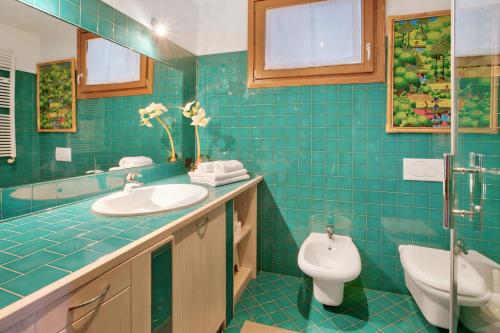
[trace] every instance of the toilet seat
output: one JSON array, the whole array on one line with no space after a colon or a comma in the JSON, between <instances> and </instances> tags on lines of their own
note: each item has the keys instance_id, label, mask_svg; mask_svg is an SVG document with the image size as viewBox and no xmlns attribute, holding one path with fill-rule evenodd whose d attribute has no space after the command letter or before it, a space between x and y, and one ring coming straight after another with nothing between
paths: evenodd
<instances>
[{"instance_id":1,"label":"toilet seat","mask_svg":"<svg viewBox=\"0 0 500 333\"><path fill-rule=\"evenodd\" d=\"M406 245L400 251L402 264L406 272L423 288L427 287L427 289L437 295L446 296L450 290L450 277L449 272L450 260L448 251L412 245ZM467 303L485 302L490 296L490 291L484 280L476 270L460 255L457 259L457 266L458 270L457 279L458 290L457 291L458 297Z\"/></svg>"}]
</instances>

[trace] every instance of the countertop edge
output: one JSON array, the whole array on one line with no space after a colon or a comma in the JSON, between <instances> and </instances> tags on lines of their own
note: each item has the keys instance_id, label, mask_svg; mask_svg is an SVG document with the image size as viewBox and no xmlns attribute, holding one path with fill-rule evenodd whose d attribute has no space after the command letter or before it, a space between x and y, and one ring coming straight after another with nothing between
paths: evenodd
<instances>
[{"instance_id":1,"label":"countertop edge","mask_svg":"<svg viewBox=\"0 0 500 333\"><path fill-rule=\"evenodd\" d=\"M13 325L25 319L35 315L37 311L66 295L70 292L94 279L109 270L134 257L158 242L179 230L203 215L252 187L257 185L263 180L263 176L257 176L243 185L205 205L138 239L111 253L104 256L84 267L68 275L1 309L0 310L0 331L6 330Z\"/></svg>"}]
</instances>

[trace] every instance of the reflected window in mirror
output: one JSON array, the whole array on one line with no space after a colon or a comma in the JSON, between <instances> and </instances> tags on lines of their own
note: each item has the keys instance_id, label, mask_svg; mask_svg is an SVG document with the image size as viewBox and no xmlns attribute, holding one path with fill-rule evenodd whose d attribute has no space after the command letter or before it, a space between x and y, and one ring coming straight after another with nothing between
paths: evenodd
<instances>
[{"instance_id":1,"label":"reflected window in mirror","mask_svg":"<svg viewBox=\"0 0 500 333\"><path fill-rule=\"evenodd\" d=\"M86 31L78 30L78 98L82 99L121 96L153 94L153 68L154 64L152 59Z\"/></svg>"}]
</instances>

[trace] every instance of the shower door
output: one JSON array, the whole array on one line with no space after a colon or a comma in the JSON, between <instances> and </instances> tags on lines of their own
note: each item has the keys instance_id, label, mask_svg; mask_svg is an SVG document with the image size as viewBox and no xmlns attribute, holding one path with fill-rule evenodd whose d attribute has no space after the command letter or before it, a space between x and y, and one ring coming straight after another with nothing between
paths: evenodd
<instances>
[{"instance_id":1,"label":"shower door","mask_svg":"<svg viewBox=\"0 0 500 333\"><path fill-rule=\"evenodd\" d=\"M452 0L452 87L453 97L451 147L451 154L445 155L444 208L444 226L450 229L450 286L452 296L450 302L450 332L468 331L459 321L460 307L457 300L457 293L460 289L461 265L458 265L458 256L464 255L470 250L475 250L500 264L500 136L498 132L498 120L500 61L500 0ZM481 276L485 279L492 278L487 276Z\"/></svg>"}]
</instances>

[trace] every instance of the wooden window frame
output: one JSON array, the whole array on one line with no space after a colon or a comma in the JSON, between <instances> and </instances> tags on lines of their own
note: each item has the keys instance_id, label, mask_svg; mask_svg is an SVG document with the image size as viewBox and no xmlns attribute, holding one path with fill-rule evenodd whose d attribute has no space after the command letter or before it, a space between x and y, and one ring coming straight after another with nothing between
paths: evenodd
<instances>
[{"instance_id":1,"label":"wooden window frame","mask_svg":"<svg viewBox=\"0 0 500 333\"><path fill-rule=\"evenodd\" d=\"M264 66L265 52L265 10L317 2L324 0L248 0L249 21L248 38L248 74L247 85L251 88L331 84L385 82L385 0L362 0L362 50L362 64L335 65L293 69L266 70ZM371 44L371 56L368 60L366 48L367 43Z\"/></svg>"},{"instance_id":2,"label":"wooden window frame","mask_svg":"<svg viewBox=\"0 0 500 333\"><path fill-rule=\"evenodd\" d=\"M140 54L140 79L136 81L120 83L88 85L86 84L87 70L86 65L87 41L92 39L103 38L87 31L79 29L77 33L77 53L78 57L77 66L77 93L78 99L85 99L109 97L122 96L145 95L153 93L154 71L154 61L150 58L144 55Z\"/></svg>"}]
</instances>

